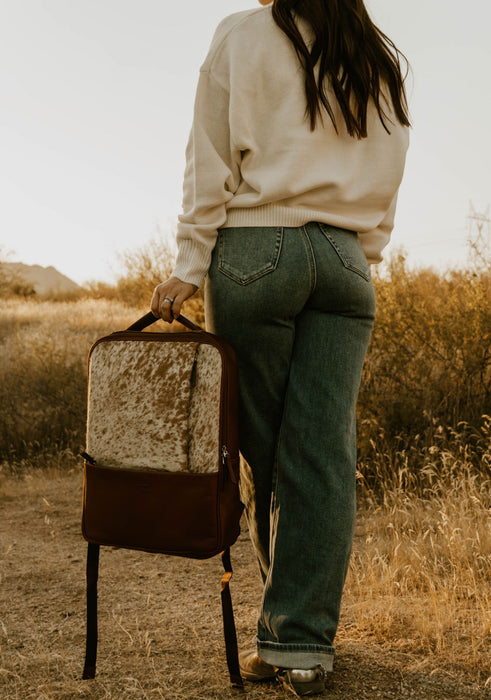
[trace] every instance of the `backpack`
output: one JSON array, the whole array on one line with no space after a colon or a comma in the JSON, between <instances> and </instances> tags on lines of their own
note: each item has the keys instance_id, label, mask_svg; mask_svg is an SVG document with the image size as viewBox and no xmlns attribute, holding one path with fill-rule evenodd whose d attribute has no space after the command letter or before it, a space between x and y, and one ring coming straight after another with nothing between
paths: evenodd
<instances>
[{"instance_id":1,"label":"backpack","mask_svg":"<svg viewBox=\"0 0 491 700\"><path fill-rule=\"evenodd\" d=\"M98 339L90 349L88 363L88 407L86 451L84 456L84 479L82 531L87 543L87 628L84 679L95 678L97 650L97 590L99 551L102 545L201 559L221 553L224 570L221 586L222 609L227 661L232 685L243 687L238 661L237 642L229 584L232 573L229 549L240 533L239 523L243 508L239 494L239 461L237 416L238 390L237 367L234 350L225 340L205 331L181 314L177 320L193 332L140 332L158 319L150 312L126 329Z\"/></svg>"}]
</instances>

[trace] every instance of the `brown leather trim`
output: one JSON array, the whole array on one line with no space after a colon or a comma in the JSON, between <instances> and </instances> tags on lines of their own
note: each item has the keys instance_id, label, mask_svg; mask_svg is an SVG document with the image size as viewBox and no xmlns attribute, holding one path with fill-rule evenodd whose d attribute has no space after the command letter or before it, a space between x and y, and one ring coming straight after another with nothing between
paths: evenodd
<instances>
[{"instance_id":1,"label":"brown leather trim","mask_svg":"<svg viewBox=\"0 0 491 700\"><path fill-rule=\"evenodd\" d=\"M95 544L110 545L196 558L212 557L234 542L239 533L238 522L242 508L239 502L236 487L229 481L220 489L220 474L161 473L119 469L110 469L85 463L82 531L86 540Z\"/></svg>"}]
</instances>

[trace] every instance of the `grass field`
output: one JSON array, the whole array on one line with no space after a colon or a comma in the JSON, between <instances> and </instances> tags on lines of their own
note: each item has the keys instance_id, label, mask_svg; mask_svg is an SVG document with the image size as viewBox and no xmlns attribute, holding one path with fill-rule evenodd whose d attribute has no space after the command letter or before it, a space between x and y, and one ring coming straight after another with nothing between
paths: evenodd
<instances>
[{"instance_id":1,"label":"grass field","mask_svg":"<svg viewBox=\"0 0 491 700\"><path fill-rule=\"evenodd\" d=\"M330 693L338 698L491 698L491 427L489 399L490 368L488 282L477 276L473 286L454 281L440 307L430 293L432 284L444 288L446 281L404 277L390 287L379 281L379 323L368 358L360 404L359 516L338 641L338 656ZM219 562L199 563L112 550L103 553L101 577L101 671L95 682L79 682L83 654L84 564L85 547L79 529L81 494L80 450L84 445L87 353L94 339L133 322L146 309L112 300L83 299L70 302L18 301L4 299L0 312L0 501L3 515L0 521L0 697L5 699L98 698L161 698L184 700L231 697L224 669L218 602ZM234 593L241 642L251 637L261 588L245 533L236 547ZM270 685L247 690L250 698L282 697L284 692ZM425 305L433 307L426 333L419 319ZM410 310L414 325L399 320Z\"/></svg>"}]
</instances>

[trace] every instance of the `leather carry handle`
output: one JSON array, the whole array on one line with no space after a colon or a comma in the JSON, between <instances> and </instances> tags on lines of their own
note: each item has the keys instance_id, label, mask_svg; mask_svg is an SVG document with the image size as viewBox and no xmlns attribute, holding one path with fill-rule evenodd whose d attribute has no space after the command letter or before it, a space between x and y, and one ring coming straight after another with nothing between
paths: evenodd
<instances>
[{"instance_id":1,"label":"leather carry handle","mask_svg":"<svg viewBox=\"0 0 491 700\"><path fill-rule=\"evenodd\" d=\"M126 330L131 331L141 331L158 320L160 319L157 317L150 311L127 328ZM202 331L203 330L200 326L190 319L180 313L179 316L174 320L176 320L183 325L192 330Z\"/></svg>"}]
</instances>

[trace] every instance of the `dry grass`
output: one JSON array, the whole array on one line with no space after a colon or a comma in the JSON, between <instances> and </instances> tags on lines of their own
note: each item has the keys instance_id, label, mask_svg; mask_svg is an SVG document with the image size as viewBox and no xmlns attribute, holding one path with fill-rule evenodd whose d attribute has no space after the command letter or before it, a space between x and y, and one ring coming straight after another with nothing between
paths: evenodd
<instances>
[{"instance_id":1,"label":"dry grass","mask_svg":"<svg viewBox=\"0 0 491 700\"><path fill-rule=\"evenodd\" d=\"M354 613L353 629L361 638L387 640L401 649L424 654L427 659L432 657L487 673L491 672L491 418L484 416L482 429L474 432L474 441L469 441L469 427L464 424L462 434L452 431L452 440L443 439L443 446L435 445L421 449L418 469L412 462L414 451L399 450L392 460L383 453L378 453L375 475L365 480L363 469L359 474L359 494L363 515L359 530L364 546L356 550L351 565L348 583L348 606Z\"/></svg>"},{"instance_id":2,"label":"dry grass","mask_svg":"<svg viewBox=\"0 0 491 700\"><path fill-rule=\"evenodd\" d=\"M365 367L359 402L360 429L359 440L362 457L367 466L376 461L381 449L391 456L401 450L415 449L411 459L414 468L422 466L421 449L453 443L452 429L465 436L466 442L472 443L474 433L482 424L482 415L490 412L491 380L491 277L489 265L440 275L430 270L409 270L402 255L395 255L390 262L385 277L375 277L377 300L377 316Z\"/></svg>"},{"instance_id":3,"label":"dry grass","mask_svg":"<svg viewBox=\"0 0 491 700\"><path fill-rule=\"evenodd\" d=\"M406 491L386 491L382 504L365 507L359 526L360 541L352 560L347 589L347 606L353 618L350 634L357 633L360 638L373 639L404 650L424 654L426 658L438 659L443 666L450 664L491 672L490 656L491 652L491 483L479 477L469 465L462 464L458 474L444 484L436 479L433 490L427 490L424 496Z\"/></svg>"},{"instance_id":4,"label":"dry grass","mask_svg":"<svg viewBox=\"0 0 491 700\"><path fill-rule=\"evenodd\" d=\"M0 521L0 697L4 700L67 700L75 698L122 700L161 698L168 700L213 700L238 697L228 686L221 628L219 598L220 564L218 558L202 562L102 547L99 590L100 630L98 673L94 681L80 681L84 652L85 546L80 534L81 472L38 471L20 478L6 477L0 485L3 517ZM476 485L470 485L459 516L456 495L434 504L391 496L385 505L361 508L337 646L337 656L328 695L335 699L414 698L421 700L481 700L491 694L488 633L478 605L489 605L483 585L484 559L489 556L489 539L484 538L486 510ZM232 588L240 644L247 643L254 631L256 611L260 598L260 583L247 534L243 532L232 553L235 570ZM246 696L252 700L288 697L275 683L248 687ZM459 586L451 597L458 569L464 573L473 553L481 552L482 571L466 574L465 596ZM475 527L480 533L482 546L467 550L465 542ZM456 541L446 518L466 528ZM457 629L441 627L449 614L459 620ZM453 600L443 600L446 590ZM432 567L426 576L424 566Z\"/></svg>"}]
</instances>

